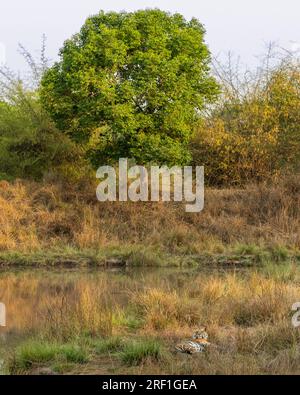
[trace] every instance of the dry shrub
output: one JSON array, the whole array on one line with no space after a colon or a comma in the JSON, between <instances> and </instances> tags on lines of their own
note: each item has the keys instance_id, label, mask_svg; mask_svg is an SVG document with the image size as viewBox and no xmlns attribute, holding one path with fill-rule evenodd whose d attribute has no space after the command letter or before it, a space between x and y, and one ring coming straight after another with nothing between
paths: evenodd
<instances>
[{"instance_id":1,"label":"dry shrub","mask_svg":"<svg viewBox=\"0 0 300 395\"><path fill-rule=\"evenodd\" d=\"M218 326L241 327L250 328L262 324L274 325L287 319L292 305L298 297L298 288L294 285L278 280L269 279L259 274L255 273L242 278L233 274L206 276L198 276L190 283L186 281L184 287L174 289L168 284L161 284L160 288L154 287L134 293L133 302L143 316L147 327L156 331L188 325L190 327L206 324L212 327Z\"/></svg>"},{"instance_id":2,"label":"dry shrub","mask_svg":"<svg viewBox=\"0 0 300 395\"><path fill-rule=\"evenodd\" d=\"M244 185L250 183L278 177L287 169L294 170L299 169L299 151L300 145L299 132L300 96L299 92L300 70L299 59L295 59L291 56L278 56L281 50L271 45L265 58L255 71L251 70L241 73L239 62L233 67L233 59L229 56L227 65L222 65L216 60L214 66L222 87L222 94L218 103L204 119L196 131L195 136L191 144L193 160L196 165L200 163L206 167L207 181L212 185Z\"/></svg>"},{"instance_id":3,"label":"dry shrub","mask_svg":"<svg viewBox=\"0 0 300 395\"><path fill-rule=\"evenodd\" d=\"M285 284L278 283L271 279L263 279L257 275L252 275L244 289L239 300L233 300L231 308L233 318L235 323L239 325L253 326L260 323L266 323L266 322L275 324L283 320L290 308L294 300L297 300L297 293L294 288Z\"/></svg>"},{"instance_id":4,"label":"dry shrub","mask_svg":"<svg viewBox=\"0 0 300 395\"><path fill-rule=\"evenodd\" d=\"M151 289L138 293L133 296L133 302L139 309L145 320L146 327L155 330L161 330L180 325L194 325L200 322L200 312L197 304L191 299L189 299L180 295L175 291L169 291L155 288L151 288Z\"/></svg>"}]
</instances>

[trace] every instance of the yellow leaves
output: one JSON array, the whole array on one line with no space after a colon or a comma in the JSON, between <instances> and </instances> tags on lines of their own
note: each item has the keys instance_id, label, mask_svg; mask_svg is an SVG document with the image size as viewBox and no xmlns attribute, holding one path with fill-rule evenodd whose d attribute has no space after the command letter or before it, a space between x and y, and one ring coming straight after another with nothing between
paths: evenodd
<instances>
[{"instance_id":1,"label":"yellow leaves","mask_svg":"<svg viewBox=\"0 0 300 395\"><path fill-rule=\"evenodd\" d=\"M210 182L219 184L226 183L242 184L250 180L257 181L268 178L278 173L283 167L296 165L299 160L300 144L300 67L286 68L277 69L266 82L259 82L259 87L253 87L241 100L227 92L226 100L201 126L198 130L192 145L193 155L195 164L201 164L206 166L206 174Z\"/></svg>"}]
</instances>

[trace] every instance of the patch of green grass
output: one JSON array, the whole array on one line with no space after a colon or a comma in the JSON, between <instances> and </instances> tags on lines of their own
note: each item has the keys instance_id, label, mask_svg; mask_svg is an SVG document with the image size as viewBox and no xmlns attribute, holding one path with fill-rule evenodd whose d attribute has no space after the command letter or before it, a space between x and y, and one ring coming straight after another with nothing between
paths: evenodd
<instances>
[{"instance_id":1,"label":"patch of green grass","mask_svg":"<svg viewBox=\"0 0 300 395\"><path fill-rule=\"evenodd\" d=\"M5 266L25 266L40 267L51 266L56 267L64 266L69 267L104 266L109 259L115 259L128 262L131 266L166 266L171 263L167 258L150 249L146 249L141 245L137 246L125 245L114 247L110 246L100 250L86 249L77 249L67 245L63 248L58 248L50 250L39 250L31 252L9 251L0 252L0 265Z\"/></svg>"},{"instance_id":2,"label":"patch of green grass","mask_svg":"<svg viewBox=\"0 0 300 395\"><path fill-rule=\"evenodd\" d=\"M80 364L87 363L89 359L88 356L87 350L82 347L75 345L71 344L67 344L60 347L59 354L62 357L68 362L70 362Z\"/></svg>"},{"instance_id":3,"label":"patch of green grass","mask_svg":"<svg viewBox=\"0 0 300 395\"><path fill-rule=\"evenodd\" d=\"M0 264L3 266L30 266L34 267L57 266L82 266L103 265L104 259L91 251L82 251L66 248L62 250L45 251L43 250L35 251L31 253L23 253L15 251L4 252L0 253Z\"/></svg>"},{"instance_id":4,"label":"patch of green grass","mask_svg":"<svg viewBox=\"0 0 300 395\"><path fill-rule=\"evenodd\" d=\"M147 249L143 248L145 249L139 249L131 253L128 260L129 265L134 266L145 266L152 267L163 266L163 261L159 253L154 251L151 249Z\"/></svg>"},{"instance_id":5,"label":"patch of green grass","mask_svg":"<svg viewBox=\"0 0 300 395\"><path fill-rule=\"evenodd\" d=\"M41 365L53 361L65 361L65 362L81 364L88 362L88 353L84 348L71 344L60 345L56 343L51 343L39 341L29 341L18 346L15 351L14 355L9 364L9 370L11 373L29 370L34 365Z\"/></svg>"},{"instance_id":6,"label":"patch of green grass","mask_svg":"<svg viewBox=\"0 0 300 395\"><path fill-rule=\"evenodd\" d=\"M258 263L264 263L270 260L271 256L269 251L268 251L264 248L254 244L238 244L234 249L234 253L241 256L249 256L253 257L257 264Z\"/></svg>"},{"instance_id":7,"label":"patch of green grass","mask_svg":"<svg viewBox=\"0 0 300 395\"><path fill-rule=\"evenodd\" d=\"M39 250L27 253L18 251L6 251L0 252L0 266L15 267L105 267L110 260L120 260L121 263L126 262L129 266L138 267L191 267L198 266L199 264L215 262L223 264L223 262L235 260L245 264L264 264L269 262L278 263L287 262L291 260L300 260L300 255L299 251L291 250L283 246L261 246L254 244L238 244L221 249L224 255L222 256L215 250L199 254L191 250L182 252L178 251L166 251L162 250L157 246L146 247L142 245L133 245L111 246L106 247L100 250L88 249L78 249L68 245L50 250Z\"/></svg>"},{"instance_id":8,"label":"patch of green grass","mask_svg":"<svg viewBox=\"0 0 300 395\"><path fill-rule=\"evenodd\" d=\"M39 364L48 362L54 359L59 352L59 348L57 344L43 343L35 341L30 341L17 347L14 356L9 365L9 369L11 372L29 369L33 364Z\"/></svg>"},{"instance_id":9,"label":"patch of green grass","mask_svg":"<svg viewBox=\"0 0 300 395\"><path fill-rule=\"evenodd\" d=\"M291 255L289 250L286 247L282 246L274 246L273 248L272 246L270 253L273 260L280 263L286 262L290 259Z\"/></svg>"},{"instance_id":10,"label":"patch of green grass","mask_svg":"<svg viewBox=\"0 0 300 395\"><path fill-rule=\"evenodd\" d=\"M264 247L253 244L238 244L234 249L235 253L242 256L250 256L254 258L257 263L261 263L265 264L272 263L284 263L292 260L293 257L296 257L296 253L290 250L283 246L276 245L272 246Z\"/></svg>"},{"instance_id":11,"label":"patch of green grass","mask_svg":"<svg viewBox=\"0 0 300 395\"><path fill-rule=\"evenodd\" d=\"M155 360L160 360L162 357L162 346L158 341L154 340L142 340L126 344L122 353L121 354L121 358L124 363L131 366L135 366L138 365L148 358Z\"/></svg>"},{"instance_id":12,"label":"patch of green grass","mask_svg":"<svg viewBox=\"0 0 300 395\"><path fill-rule=\"evenodd\" d=\"M94 342L93 347L94 347L94 351L98 354L121 351L124 347L124 343L120 337L111 337L104 339L100 339Z\"/></svg>"}]
</instances>

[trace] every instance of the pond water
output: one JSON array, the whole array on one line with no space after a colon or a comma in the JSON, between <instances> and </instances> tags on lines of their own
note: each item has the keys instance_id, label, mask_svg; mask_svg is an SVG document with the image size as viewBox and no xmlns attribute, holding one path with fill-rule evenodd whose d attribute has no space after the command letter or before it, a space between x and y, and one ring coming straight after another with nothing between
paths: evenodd
<instances>
[{"instance_id":1,"label":"pond water","mask_svg":"<svg viewBox=\"0 0 300 395\"><path fill-rule=\"evenodd\" d=\"M172 268L146 269L134 268L130 269L92 270L63 269L51 270L38 269L20 270L0 270L0 302L6 306L6 327L0 327L0 339L12 339L17 336L39 328L41 323L45 324L45 319L51 320L53 311L59 310L62 315L67 308L69 313L73 309L78 311L78 305L85 304L99 303L99 308L114 310L121 308L126 308L131 301L131 296L135 292L150 288L162 288L170 291L179 289L197 277L221 277L229 270L215 269L184 269ZM234 270L236 276L245 276L245 270Z\"/></svg>"}]
</instances>

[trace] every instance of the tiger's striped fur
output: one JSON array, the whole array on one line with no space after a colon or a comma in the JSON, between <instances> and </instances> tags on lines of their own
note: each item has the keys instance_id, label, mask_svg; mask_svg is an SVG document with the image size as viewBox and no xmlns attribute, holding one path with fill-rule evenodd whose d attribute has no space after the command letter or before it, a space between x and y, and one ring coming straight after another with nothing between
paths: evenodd
<instances>
[{"instance_id":1,"label":"tiger's striped fur","mask_svg":"<svg viewBox=\"0 0 300 395\"><path fill-rule=\"evenodd\" d=\"M200 329L194 332L193 337L192 335L193 340L185 341L175 346L175 349L180 352L185 353L192 354L197 353L201 353L205 351L207 346L211 345L208 341L208 335L206 331L206 328L200 328Z\"/></svg>"}]
</instances>

